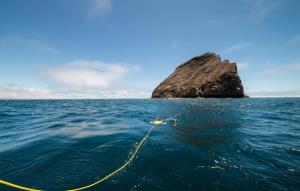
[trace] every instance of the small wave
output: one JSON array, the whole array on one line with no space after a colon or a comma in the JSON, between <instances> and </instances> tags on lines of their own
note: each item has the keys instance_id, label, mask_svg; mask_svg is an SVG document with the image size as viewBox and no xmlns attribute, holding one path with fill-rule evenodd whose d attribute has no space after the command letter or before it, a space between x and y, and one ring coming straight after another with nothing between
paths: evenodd
<instances>
[{"instance_id":1,"label":"small wave","mask_svg":"<svg viewBox=\"0 0 300 191\"><path fill-rule=\"evenodd\" d=\"M211 165L204 166L206 165L200 165L202 166L197 166L197 168L206 168L215 169L224 170L226 169L218 165L210 166Z\"/></svg>"},{"instance_id":2,"label":"small wave","mask_svg":"<svg viewBox=\"0 0 300 191\"><path fill-rule=\"evenodd\" d=\"M288 167L288 171L291 172L295 172L296 170L297 169L289 168Z\"/></svg>"},{"instance_id":3,"label":"small wave","mask_svg":"<svg viewBox=\"0 0 300 191\"><path fill-rule=\"evenodd\" d=\"M193 190L209 188L213 190L221 190L225 187L213 187L217 175L219 180L233 179L227 183L225 188L235 187L239 189L249 190L257 188L261 190L278 190L284 187L288 190L297 190L300 168L296 164L300 157L299 136L299 100L290 106L277 104L280 100L262 99L228 100L208 100L190 100L160 101L146 100L143 106L139 100L118 100L70 101L49 101L41 102L29 101L23 105L12 102L7 103L8 108L0 107L0 170L0 177L10 177L21 180L35 180L37 187L43 188L51 182L53 186L51 190L59 190L64 177L68 181L83 184L91 182L96 177L102 177L126 162L134 153L140 142L150 126L149 121L156 117L163 117L168 120L168 124L156 128L142 146L132 162L124 171L106 183L103 188L118 190L131 185L128 190L145 190L156 183L161 185L161 190L185 190L167 183L174 182L174 177L186 183L178 182L184 186L190 184L194 186ZM249 183L258 182L254 187L249 187L244 182L245 177ZM41 170L45 171L44 176L40 177ZM238 107L242 104L247 104L242 108ZM161 180L166 181L161 183L154 180ZM174 116L178 111L182 112Z\"/></svg>"},{"instance_id":4,"label":"small wave","mask_svg":"<svg viewBox=\"0 0 300 191\"><path fill-rule=\"evenodd\" d=\"M296 152L300 152L300 149L298 149L292 148L291 150Z\"/></svg>"},{"instance_id":5,"label":"small wave","mask_svg":"<svg viewBox=\"0 0 300 191\"><path fill-rule=\"evenodd\" d=\"M0 117L2 117L13 116L13 115L6 113L0 112Z\"/></svg>"},{"instance_id":6,"label":"small wave","mask_svg":"<svg viewBox=\"0 0 300 191\"><path fill-rule=\"evenodd\" d=\"M289 147L284 147L284 150L287 150L285 151L291 154L295 154L294 155L300 156L300 149L299 148Z\"/></svg>"}]
</instances>

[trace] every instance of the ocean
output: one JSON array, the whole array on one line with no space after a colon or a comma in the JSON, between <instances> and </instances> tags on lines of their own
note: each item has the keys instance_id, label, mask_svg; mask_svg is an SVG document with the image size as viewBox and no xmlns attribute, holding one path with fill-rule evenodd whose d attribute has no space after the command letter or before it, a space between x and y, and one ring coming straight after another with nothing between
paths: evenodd
<instances>
[{"instance_id":1,"label":"ocean","mask_svg":"<svg viewBox=\"0 0 300 191\"><path fill-rule=\"evenodd\" d=\"M0 101L0 179L16 184L37 189L54 191L71 189L88 185L95 182L123 165L132 155L140 142L150 129L154 127L128 166L105 181L86 190L120 190L129 191L144 190L148 191L157 190L179 191L193 190L197 191L202 190L254 191L283 190L295 191L300 189L300 98L250 98L248 99L185 99L163 100L158 99L82 100L4 100ZM153 126L150 122L157 118L164 120L165 124ZM0 191L15 190L9 187L0 184Z\"/></svg>"}]
</instances>

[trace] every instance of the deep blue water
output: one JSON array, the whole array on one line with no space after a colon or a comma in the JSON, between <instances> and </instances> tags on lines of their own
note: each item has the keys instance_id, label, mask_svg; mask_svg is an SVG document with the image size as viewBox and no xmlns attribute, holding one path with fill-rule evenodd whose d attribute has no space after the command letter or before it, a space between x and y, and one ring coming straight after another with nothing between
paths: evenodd
<instances>
[{"instance_id":1,"label":"deep blue water","mask_svg":"<svg viewBox=\"0 0 300 191\"><path fill-rule=\"evenodd\" d=\"M102 184L89 190L226 190L230 191L237 190L249 191L256 190L300 190L300 98L280 98L276 99L202 99L168 100L72 100L0 101L0 179L30 187L48 190L63 190L87 185L106 175L126 161L138 143L151 127L150 121L157 117L164 119L174 117L176 122L171 120L165 125L155 127L135 159L127 168ZM13 190L0 184L0 190Z\"/></svg>"}]
</instances>

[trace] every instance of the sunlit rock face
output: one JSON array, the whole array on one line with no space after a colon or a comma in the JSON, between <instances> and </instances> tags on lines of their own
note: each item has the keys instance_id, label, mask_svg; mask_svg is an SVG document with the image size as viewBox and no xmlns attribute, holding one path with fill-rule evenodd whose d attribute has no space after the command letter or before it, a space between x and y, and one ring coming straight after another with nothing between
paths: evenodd
<instances>
[{"instance_id":1,"label":"sunlit rock face","mask_svg":"<svg viewBox=\"0 0 300 191\"><path fill-rule=\"evenodd\" d=\"M227 60L222 61L220 57L213 53L206 53L204 54L193 58L177 67L175 71L168 77L156 87L152 94L152 98L195 98L199 97L208 98L240 98L245 97L243 87L239 76L237 71L237 67L235 63L231 63Z\"/></svg>"}]
</instances>

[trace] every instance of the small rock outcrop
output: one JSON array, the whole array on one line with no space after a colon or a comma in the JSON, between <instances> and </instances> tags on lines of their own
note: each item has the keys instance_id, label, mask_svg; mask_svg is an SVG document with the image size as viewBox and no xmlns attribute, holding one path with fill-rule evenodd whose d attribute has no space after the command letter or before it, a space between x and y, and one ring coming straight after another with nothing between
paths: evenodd
<instances>
[{"instance_id":1,"label":"small rock outcrop","mask_svg":"<svg viewBox=\"0 0 300 191\"><path fill-rule=\"evenodd\" d=\"M220 57L213 53L206 53L204 54L193 58L177 67L175 71L168 77L156 87L152 94L152 98L195 98L199 97L208 98L240 98L245 97L243 87L239 76L237 71L237 67L235 63L231 63L227 60L222 61Z\"/></svg>"}]
</instances>

